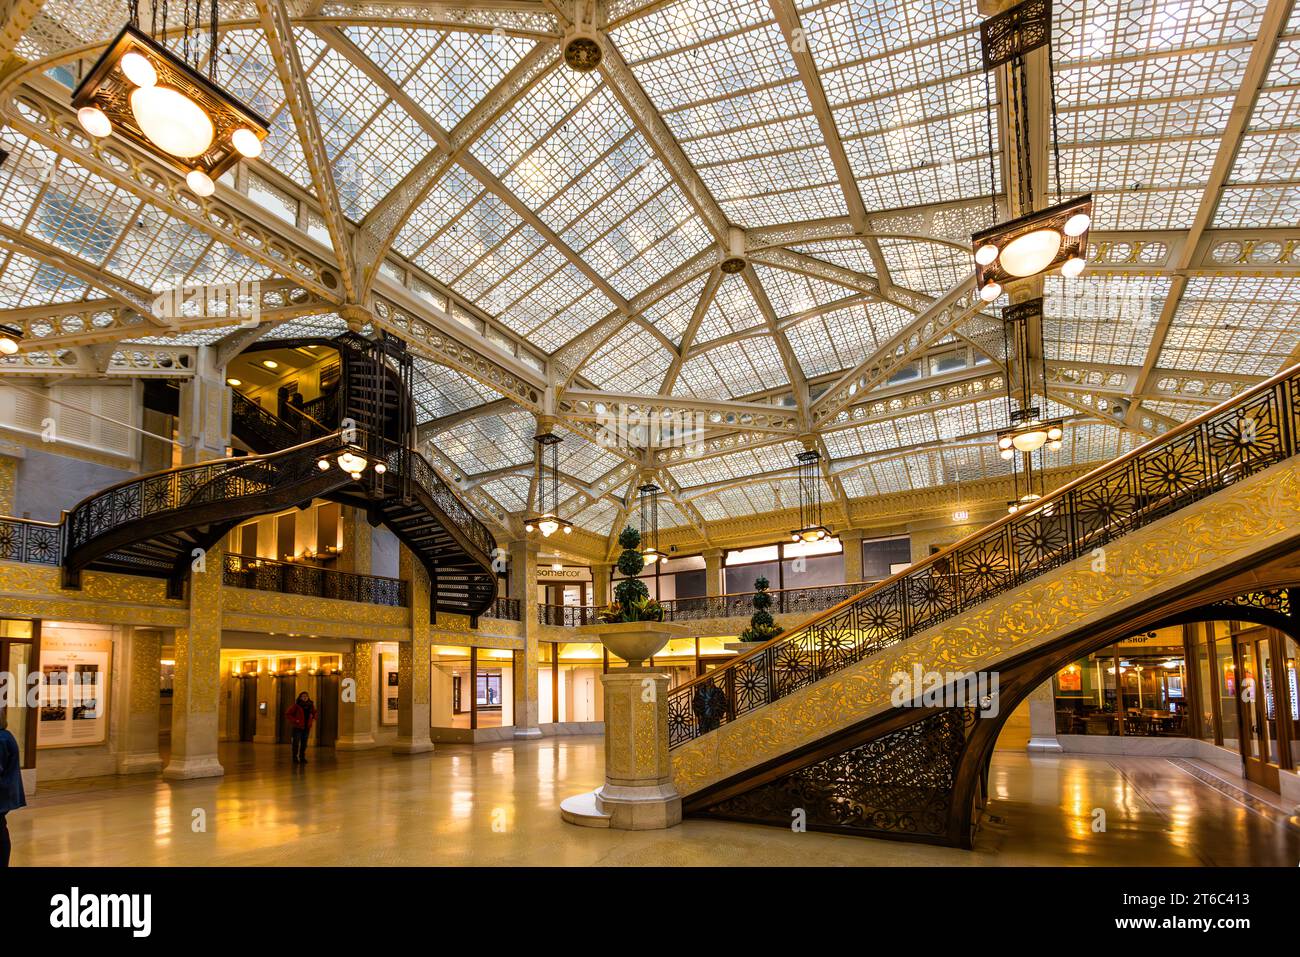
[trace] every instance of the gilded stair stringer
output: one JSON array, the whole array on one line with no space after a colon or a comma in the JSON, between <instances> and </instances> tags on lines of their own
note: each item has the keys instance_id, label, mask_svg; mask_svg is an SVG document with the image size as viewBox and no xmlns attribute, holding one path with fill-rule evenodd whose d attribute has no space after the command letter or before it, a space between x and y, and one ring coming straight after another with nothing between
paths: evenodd
<instances>
[{"instance_id":1,"label":"gilded stair stringer","mask_svg":"<svg viewBox=\"0 0 1300 957\"><path fill-rule=\"evenodd\" d=\"M1264 470L1179 511L1111 542L1104 549L1104 572L1093 555L1085 555L912 637L677 747L673 752L674 781L684 797L759 766L890 710L891 674L911 672L917 663L923 671L964 672L995 670L1003 663L1130 611L1136 617L1159 606L1159 600L1239 563L1266 556L1300 537L1300 460L1293 458Z\"/></svg>"}]
</instances>

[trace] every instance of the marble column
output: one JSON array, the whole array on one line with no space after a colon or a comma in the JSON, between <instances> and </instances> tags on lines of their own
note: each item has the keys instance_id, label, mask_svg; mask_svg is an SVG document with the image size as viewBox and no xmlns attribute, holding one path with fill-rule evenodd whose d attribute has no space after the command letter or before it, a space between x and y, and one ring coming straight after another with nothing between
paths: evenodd
<instances>
[{"instance_id":1,"label":"marble column","mask_svg":"<svg viewBox=\"0 0 1300 957\"><path fill-rule=\"evenodd\" d=\"M540 738L538 690L539 626L537 618L537 562L539 545L535 542L525 539L510 543L510 590L520 601L521 625L524 648L513 653L514 737L519 738Z\"/></svg>"},{"instance_id":2,"label":"marble column","mask_svg":"<svg viewBox=\"0 0 1300 957\"><path fill-rule=\"evenodd\" d=\"M217 755L220 714L220 659L222 616L222 573L225 547L218 545L208 550L202 566L193 570L190 577L188 623L176 631L170 764L162 771L166 778L188 778L221 776L224 772Z\"/></svg>"},{"instance_id":3,"label":"marble column","mask_svg":"<svg viewBox=\"0 0 1300 957\"><path fill-rule=\"evenodd\" d=\"M596 606L608 605L611 601L611 582L613 565L606 563L593 563L591 567L593 580L592 585L592 603Z\"/></svg>"},{"instance_id":4,"label":"marble column","mask_svg":"<svg viewBox=\"0 0 1300 957\"><path fill-rule=\"evenodd\" d=\"M1027 701L1029 709L1030 735L1026 748L1031 752L1059 752L1063 750L1057 738L1055 704L1053 689L1053 681L1049 679L1033 690L1029 695Z\"/></svg>"},{"instance_id":5,"label":"marble column","mask_svg":"<svg viewBox=\"0 0 1300 957\"><path fill-rule=\"evenodd\" d=\"M393 746L394 754L415 754L433 750L430 715L431 699L431 639L430 612L431 586L425 569L407 547L400 546L400 577L410 583L411 641L398 643L398 686L399 700L397 738Z\"/></svg>"},{"instance_id":6,"label":"marble column","mask_svg":"<svg viewBox=\"0 0 1300 957\"><path fill-rule=\"evenodd\" d=\"M356 641L351 652L343 655L339 720L339 733L335 746L337 750L345 751L370 749L377 745L374 733L375 716L374 693L378 668L376 643Z\"/></svg>"},{"instance_id":7,"label":"marble column","mask_svg":"<svg viewBox=\"0 0 1300 957\"><path fill-rule=\"evenodd\" d=\"M230 390L225 381L224 368L216 366L216 351L214 347L202 346L197 349L195 372L191 378L181 380L179 406L178 436L182 446L182 464L192 464L225 457L230 438Z\"/></svg>"},{"instance_id":8,"label":"marble column","mask_svg":"<svg viewBox=\"0 0 1300 957\"><path fill-rule=\"evenodd\" d=\"M156 629L133 628L127 640L127 648L123 658L126 672L123 679L126 690L124 716L119 725L116 761L119 774L161 771L163 766L158 747L162 636Z\"/></svg>"},{"instance_id":9,"label":"marble column","mask_svg":"<svg viewBox=\"0 0 1300 957\"><path fill-rule=\"evenodd\" d=\"M705 549L702 554L705 561L705 573L706 597L716 597L725 594L725 580L723 566L724 549Z\"/></svg>"},{"instance_id":10,"label":"marble column","mask_svg":"<svg viewBox=\"0 0 1300 957\"><path fill-rule=\"evenodd\" d=\"M337 563L339 570L364 575L372 575L372 529L363 510L344 505L341 509L342 535L342 546Z\"/></svg>"},{"instance_id":11,"label":"marble column","mask_svg":"<svg viewBox=\"0 0 1300 957\"><path fill-rule=\"evenodd\" d=\"M864 531L860 529L846 529L837 535L842 543L844 562L844 582L858 582L863 580L862 542L864 537Z\"/></svg>"}]
</instances>

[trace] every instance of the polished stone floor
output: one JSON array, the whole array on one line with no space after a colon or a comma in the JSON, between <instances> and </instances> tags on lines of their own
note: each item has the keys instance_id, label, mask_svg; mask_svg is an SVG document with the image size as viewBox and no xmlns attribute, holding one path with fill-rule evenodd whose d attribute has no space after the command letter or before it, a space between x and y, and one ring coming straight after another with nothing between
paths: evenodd
<instances>
[{"instance_id":1,"label":"polished stone floor","mask_svg":"<svg viewBox=\"0 0 1300 957\"><path fill-rule=\"evenodd\" d=\"M222 746L227 777L173 784L157 778L109 778L44 785L28 809L10 815L15 865L927 865L1296 865L1300 858L1300 832L1288 824L1280 800L1260 800L1190 761L997 752L990 776L992 800L974 852L723 822L690 820L666 832L620 832L573 827L560 821L558 806L563 797L595 787L601 781L603 754L600 737L565 737L507 744L442 745L432 754L397 758L385 752L316 755L305 769L288 764L287 748L246 744ZM1105 811L1105 831L1093 831L1097 808Z\"/></svg>"}]
</instances>

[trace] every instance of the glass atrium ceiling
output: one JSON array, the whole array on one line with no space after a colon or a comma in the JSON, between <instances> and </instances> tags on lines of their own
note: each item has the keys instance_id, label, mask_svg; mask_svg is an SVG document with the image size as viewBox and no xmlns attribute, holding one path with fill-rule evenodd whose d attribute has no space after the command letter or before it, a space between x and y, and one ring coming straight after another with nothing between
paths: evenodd
<instances>
[{"instance_id":1,"label":"glass atrium ceiling","mask_svg":"<svg viewBox=\"0 0 1300 957\"><path fill-rule=\"evenodd\" d=\"M825 456L823 500L831 504L1008 474L991 440L1005 424L1005 360L994 308L939 329L930 306L971 281L970 232L990 224L990 160L999 197L1018 187L997 137L1004 106L984 80L975 0L644 0L405 3L280 0L222 4L216 80L272 122L264 153L225 176L207 201L132 170L126 145L95 155L68 109L71 87L126 20L125 2L45 0L13 51L27 63L0 80L0 309L26 318L42 349L2 361L0 373L76 366L89 342L140 351L213 345L231 333L227 325L163 328L137 314L159 292L179 285L260 281L304 292L269 320L265 338L338 335L350 319L406 333L417 353L415 397L425 446L488 516L528 512L535 413L558 415L562 505L578 527L606 537L647 470L665 487L660 526L705 526L797 504L792 458L813 433ZM1044 281L1043 366L1067 439L1043 464L1075 469L1106 460L1300 358L1300 12L1263 0L1056 1L1052 60L1063 193L1095 193L1090 267L1080 279ZM598 417L622 401L705 418L705 442L649 451L599 443ZM592 73L567 68L560 50L577 17L594 15L604 58ZM887 377L844 391L906 342L910 360ZM266 32L282 2L292 26L285 37ZM308 111L319 141L295 121L295 99ZM733 275L719 266L736 254L749 264ZM302 73L275 59L287 44Z\"/></svg>"}]
</instances>

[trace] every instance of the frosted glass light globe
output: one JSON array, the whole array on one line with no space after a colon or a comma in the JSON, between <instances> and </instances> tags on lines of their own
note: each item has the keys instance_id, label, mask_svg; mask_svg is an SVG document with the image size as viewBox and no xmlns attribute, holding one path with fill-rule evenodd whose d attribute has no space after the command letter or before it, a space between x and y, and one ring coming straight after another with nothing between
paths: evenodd
<instances>
[{"instance_id":1,"label":"frosted glass light globe","mask_svg":"<svg viewBox=\"0 0 1300 957\"><path fill-rule=\"evenodd\" d=\"M157 73L151 62L145 56L133 50L125 55L120 62L121 69L131 83L138 87L153 87L157 82Z\"/></svg>"},{"instance_id":2,"label":"frosted glass light globe","mask_svg":"<svg viewBox=\"0 0 1300 957\"><path fill-rule=\"evenodd\" d=\"M77 114L78 122L86 132L92 136L99 138L108 136L112 130L111 122L105 113L97 107L87 106L79 109Z\"/></svg>"},{"instance_id":3,"label":"frosted glass light globe","mask_svg":"<svg viewBox=\"0 0 1300 957\"><path fill-rule=\"evenodd\" d=\"M984 244L975 252L975 259L978 264L984 266L991 264L997 258L999 250L997 246L993 244Z\"/></svg>"},{"instance_id":4,"label":"frosted glass light globe","mask_svg":"<svg viewBox=\"0 0 1300 957\"><path fill-rule=\"evenodd\" d=\"M1003 268L1012 276L1023 277L1035 275L1049 266L1060 250L1062 239L1061 234L1051 229L1039 229L1012 240L1002 251L1000 259Z\"/></svg>"},{"instance_id":5,"label":"frosted glass light globe","mask_svg":"<svg viewBox=\"0 0 1300 957\"><path fill-rule=\"evenodd\" d=\"M239 128L234 131L231 138L233 147L243 156L247 158L255 158L261 154L263 148L262 143L251 129Z\"/></svg>"},{"instance_id":6,"label":"frosted glass light globe","mask_svg":"<svg viewBox=\"0 0 1300 957\"><path fill-rule=\"evenodd\" d=\"M1064 227L1064 231L1065 235L1073 238L1081 235L1089 228L1091 220L1089 215L1085 213L1077 213L1069 218Z\"/></svg>"},{"instance_id":7,"label":"frosted glass light globe","mask_svg":"<svg viewBox=\"0 0 1300 957\"><path fill-rule=\"evenodd\" d=\"M205 198L214 194L215 190L215 185L209 176L201 170L195 169L186 174L186 182L191 191L201 198Z\"/></svg>"},{"instance_id":8,"label":"frosted glass light globe","mask_svg":"<svg viewBox=\"0 0 1300 957\"><path fill-rule=\"evenodd\" d=\"M199 156L211 146L216 133L212 121L198 105L175 89L164 86L140 87L130 94L131 111L145 136L157 147L172 155L186 158Z\"/></svg>"},{"instance_id":9,"label":"frosted glass light globe","mask_svg":"<svg viewBox=\"0 0 1300 957\"><path fill-rule=\"evenodd\" d=\"M1086 261L1081 257L1076 256L1066 261L1061 267L1061 274L1067 278L1074 278L1080 275L1083 271L1086 265Z\"/></svg>"}]
</instances>

